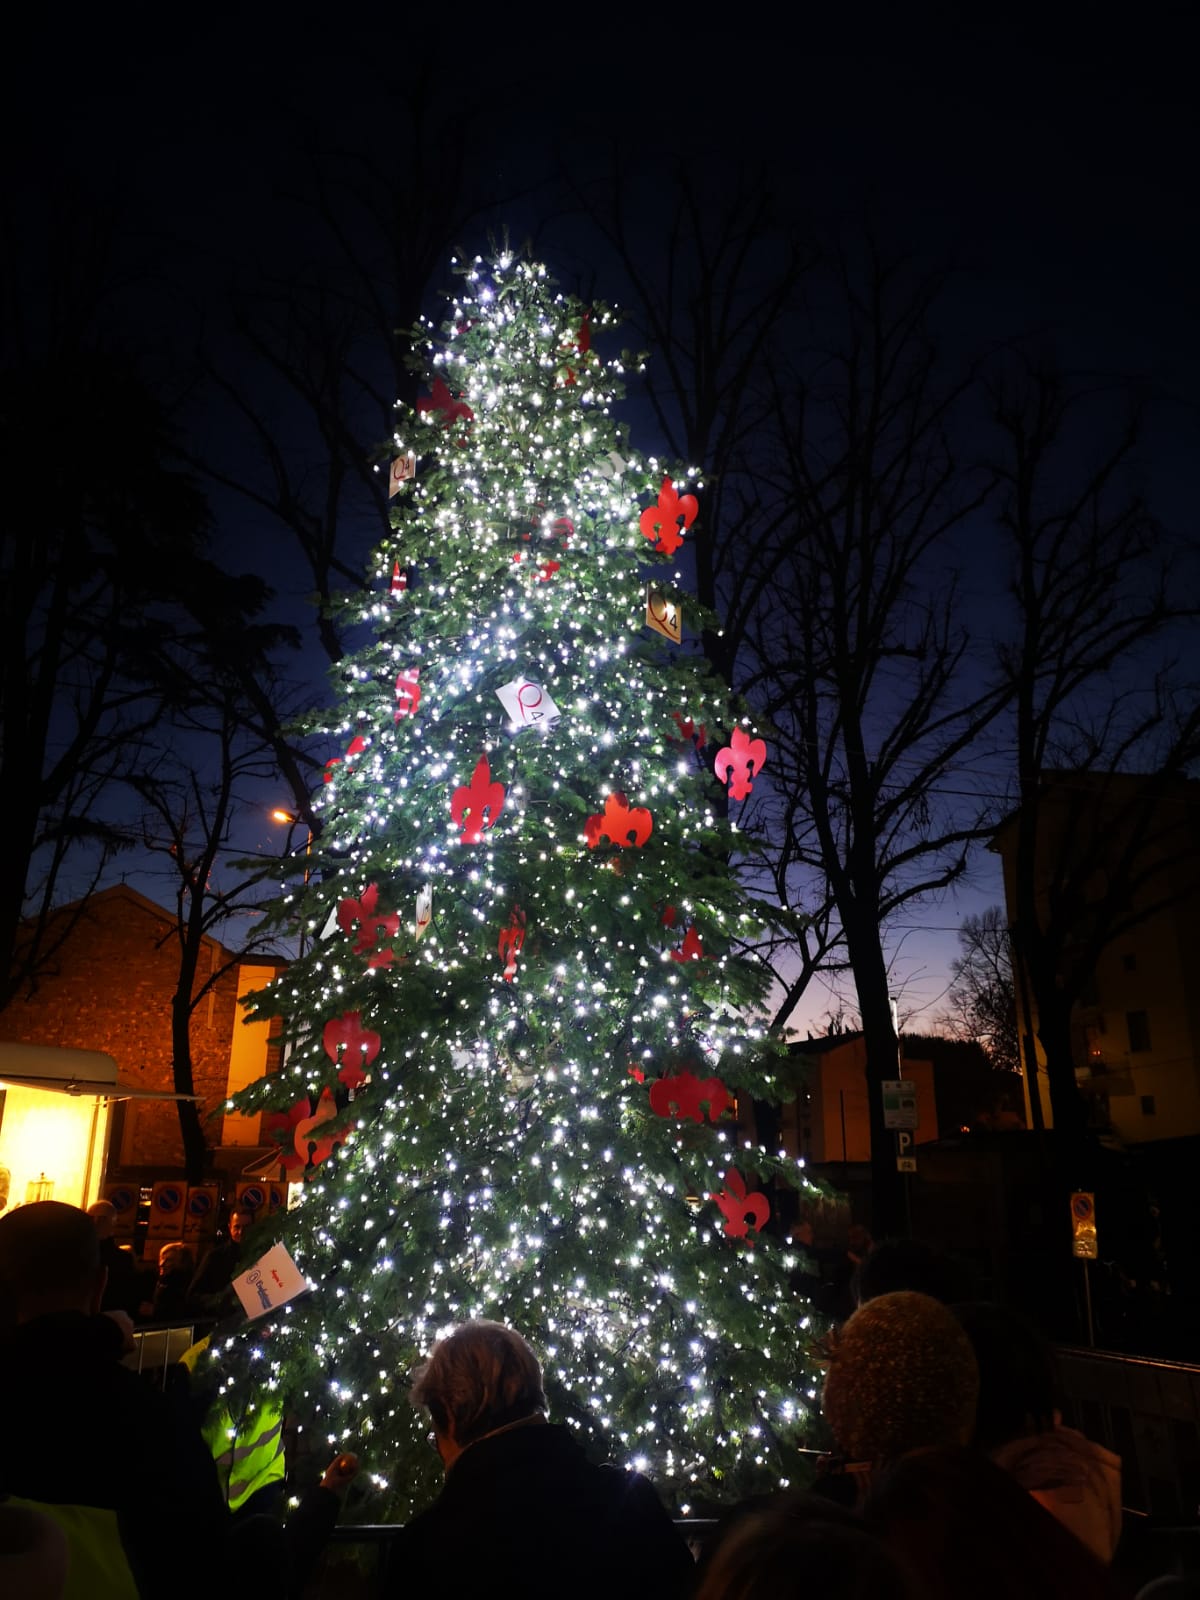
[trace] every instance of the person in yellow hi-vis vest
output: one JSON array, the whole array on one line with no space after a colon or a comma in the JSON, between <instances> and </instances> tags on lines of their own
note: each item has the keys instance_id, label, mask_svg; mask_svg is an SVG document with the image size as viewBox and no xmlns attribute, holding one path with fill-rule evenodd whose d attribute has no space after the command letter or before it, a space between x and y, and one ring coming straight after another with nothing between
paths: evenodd
<instances>
[{"instance_id":1,"label":"person in yellow hi-vis vest","mask_svg":"<svg viewBox=\"0 0 1200 1600\"><path fill-rule=\"evenodd\" d=\"M203 1437L212 1454L230 1513L240 1521L244 1517L265 1513L274 1516L282 1511L286 1468L284 1448L284 1411L279 1399L268 1395L233 1414L227 1405L217 1400L202 1426ZM181 1363L191 1375L211 1340L207 1336L182 1353Z\"/></svg>"}]
</instances>

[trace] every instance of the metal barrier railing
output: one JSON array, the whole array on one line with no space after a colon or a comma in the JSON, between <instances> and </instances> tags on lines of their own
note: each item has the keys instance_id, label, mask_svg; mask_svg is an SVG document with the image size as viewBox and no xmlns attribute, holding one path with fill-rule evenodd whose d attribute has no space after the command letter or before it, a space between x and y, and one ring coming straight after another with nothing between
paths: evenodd
<instances>
[{"instance_id":1,"label":"metal barrier railing","mask_svg":"<svg viewBox=\"0 0 1200 1600\"><path fill-rule=\"evenodd\" d=\"M1065 1420L1122 1457L1123 1507L1135 1516L1151 1519L1158 1526L1192 1529L1200 1522L1200 1366L1074 1347L1058 1348L1057 1357L1065 1404Z\"/></svg>"}]
</instances>

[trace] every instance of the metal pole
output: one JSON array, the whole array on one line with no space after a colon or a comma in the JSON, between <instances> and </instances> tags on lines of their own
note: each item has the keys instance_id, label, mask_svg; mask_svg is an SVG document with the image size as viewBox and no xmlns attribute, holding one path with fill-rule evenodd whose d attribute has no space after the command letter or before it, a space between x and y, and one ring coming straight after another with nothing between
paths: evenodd
<instances>
[{"instance_id":1,"label":"metal pole","mask_svg":"<svg viewBox=\"0 0 1200 1600\"><path fill-rule=\"evenodd\" d=\"M1087 1335L1089 1347L1095 1348L1095 1343L1092 1302L1091 1296L1089 1263L1087 1259L1081 1259L1081 1266L1083 1275L1084 1295Z\"/></svg>"}]
</instances>

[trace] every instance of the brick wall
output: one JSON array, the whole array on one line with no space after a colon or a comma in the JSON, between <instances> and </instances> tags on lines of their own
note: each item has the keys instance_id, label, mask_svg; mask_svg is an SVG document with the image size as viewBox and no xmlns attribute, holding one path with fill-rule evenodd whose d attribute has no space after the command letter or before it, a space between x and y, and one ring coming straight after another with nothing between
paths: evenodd
<instances>
[{"instance_id":1,"label":"brick wall","mask_svg":"<svg viewBox=\"0 0 1200 1600\"><path fill-rule=\"evenodd\" d=\"M31 1000L17 999L0 1016L0 1040L104 1051L116 1059L121 1080L146 1089L173 1090L169 1007L177 981L179 955L173 915L130 888L121 885L93 896L76 928L58 954L55 972L44 977ZM192 1019L191 1038L194 1078L207 1140L213 1146L220 1144L233 1029L241 1021L237 1006L238 968L233 964L198 1005ZM175 1102L129 1101L121 1118L120 1147L112 1147L109 1165L182 1166L182 1148ZM217 941L207 941L199 965L197 987L231 957Z\"/></svg>"}]
</instances>

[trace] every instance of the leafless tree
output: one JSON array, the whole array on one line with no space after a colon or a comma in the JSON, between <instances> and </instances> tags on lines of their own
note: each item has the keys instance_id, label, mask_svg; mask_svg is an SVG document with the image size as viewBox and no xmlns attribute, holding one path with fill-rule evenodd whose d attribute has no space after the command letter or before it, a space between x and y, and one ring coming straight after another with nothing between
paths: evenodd
<instances>
[{"instance_id":1,"label":"leafless tree","mask_svg":"<svg viewBox=\"0 0 1200 1600\"><path fill-rule=\"evenodd\" d=\"M961 955L952 962L953 981L947 994L951 1008L945 1021L952 1037L980 1042L995 1068L1016 1073L1021 1070L1019 1036L1011 953L1011 939L1005 909L993 905L977 916L965 916L958 933Z\"/></svg>"},{"instance_id":2,"label":"leafless tree","mask_svg":"<svg viewBox=\"0 0 1200 1600\"><path fill-rule=\"evenodd\" d=\"M952 437L974 374L948 376L928 329L940 281L870 250L857 265L846 255L834 264L838 293L829 306L823 345L775 367L772 430L775 459L758 488L771 507L773 591L755 612L741 686L773 723L779 800L795 877L819 903L828 900L851 972L866 1046L871 1121L873 1226L882 1233L899 1225L899 1190L892 1142L884 1129L881 1082L897 1075L898 1047L891 1008L886 931L898 910L943 891L961 877L983 821L951 780L1003 703L1005 690L973 678L971 649L956 596L954 541L985 502L989 482L958 459Z\"/></svg>"},{"instance_id":3,"label":"leafless tree","mask_svg":"<svg viewBox=\"0 0 1200 1600\"><path fill-rule=\"evenodd\" d=\"M122 779L142 762L161 707L160 651L172 628L165 612L174 569L200 547L207 511L195 484L172 462L173 438L163 410L127 359L92 345L64 340L58 349L4 366L0 420L10 472L6 514L0 530L0 614L5 644L0 656L0 790L4 795L5 850L0 858L0 1006L35 988L117 853L134 839L114 799ZM49 915L63 896L75 903L74 918Z\"/></svg>"},{"instance_id":4,"label":"leafless tree","mask_svg":"<svg viewBox=\"0 0 1200 1600\"><path fill-rule=\"evenodd\" d=\"M997 652L1000 675L1013 707L1017 805L1004 830L1011 859L1012 939L1030 1002L1021 1019L1027 1067L1036 1067L1032 1049L1033 1011L1044 1057L1055 1127L1068 1147L1080 1149L1086 1114L1077 1084L1070 1018L1103 950L1115 939L1172 902L1194 875L1196 802L1185 776L1200 753L1200 701L1179 660L1180 629L1196 616L1196 572L1188 553L1153 519L1135 478L1141 409L1109 383L1065 376L1044 360L1014 356L990 387L1000 444L993 465L1016 621ZM1112 426L1114 401L1122 414Z\"/></svg>"}]
</instances>

